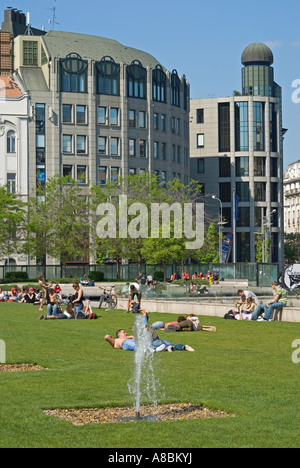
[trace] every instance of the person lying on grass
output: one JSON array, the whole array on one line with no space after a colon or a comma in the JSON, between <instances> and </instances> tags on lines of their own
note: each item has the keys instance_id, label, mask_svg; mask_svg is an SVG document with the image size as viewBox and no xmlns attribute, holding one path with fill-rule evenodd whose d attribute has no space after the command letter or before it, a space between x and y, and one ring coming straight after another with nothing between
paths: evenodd
<instances>
[{"instance_id":1,"label":"person lying on grass","mask_svg":"<svg viewBox=\"0 0 300 468\"><path fill-rule=\"evenodd\" d=\"M105 340L115 349L122 349L126 351L136 351L136 345L134 336L128 336L124 329L119 329L116 334L116 338L110 335L106 335ZM170 352L178 350L181 351L187 351L194 352L194 349L188 345L177 344L177 345L165 340L160 340L158 335L152 327L151 328L153 331L152 336L153 340L151 345L153 352L167 351ZM143 309L142 313L145 318L145 326L149 327L149 313Z\"/></svg>"}]
</instances>

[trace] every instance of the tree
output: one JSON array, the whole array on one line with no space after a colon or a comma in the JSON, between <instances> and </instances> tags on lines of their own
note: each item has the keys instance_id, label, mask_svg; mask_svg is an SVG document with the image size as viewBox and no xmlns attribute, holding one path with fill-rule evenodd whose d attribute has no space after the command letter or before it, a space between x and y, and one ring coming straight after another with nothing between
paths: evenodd
<instances>
[{"instance_id":1,"label":"tree","mask_svg":"<svg viewBox=\"0 0 300 468\"><path fill-rule=\"evenodd\" d=\"M286 264L289 264L298 263L300 258L300 234L298 233L291 233L285 235L284 247L285 249L285 258Z\"/></svg>"},{"instance_id":2,"label":"tree","mask_svg":"<svg viewBox=\"0 0 300 468\"><path fill-rule=\"evenodd\" d=\"M81 186L77 181L57 175L48 180L43 188L38 187L37 192L30 197L28 205L28 213L27 236L25 247L26 251L33 256L37 257L44 267L45 272L46 256L59 260L62 267L62 276L65 277L66 273L66 263L89 254L89 205L88 198L83 196Z\"/></svg>"},{"instance_id":3,"label":"tree","mask_svg":"<svg viewBox=\"0 0 300 468\"><path fill-rule=\"evenodd\" d=\"M24 230L26 222L26 205L19 198L16 194L11 193L6 186L1 186L0 189L0 258L3 259L7 258L12 255L17 254L22 252L22 240L24 236Z\"/></svg>"}]
</instances>

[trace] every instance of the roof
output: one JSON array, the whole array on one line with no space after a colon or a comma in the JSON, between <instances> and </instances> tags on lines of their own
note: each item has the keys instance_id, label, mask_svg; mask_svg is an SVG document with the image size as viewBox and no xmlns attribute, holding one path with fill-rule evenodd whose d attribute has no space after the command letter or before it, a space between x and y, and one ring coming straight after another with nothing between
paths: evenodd
<instances>
[{"instance_id":1,"label":"roof","mask_svg":"<svg viewBox=\"0 0 300 468\"><path fill-rule=\"evenodd\" d=\"M114 40L101 37L74 33L55 31L49 31L42 39L51 58L64 58L71 53L76 53L80 55L82 59L99 61L105 56L111 56L116 63L122 63L131 64L133 60L139 60L144 67L148 67L155 68L159 63L153 56L140 50L125 46Z\"/></svg>"},{"instance_id":2,"label":"roof","mask_svg":"<svg viewBox=\"0 0 300 468\"><path fill-rule=\"evenodd\" d=\"M4 77L0 76L0 97L15 98L19 98L23 96L23 94L21 90L18 86L14 79L10 77Z\"/></svg>"},{"instance_id":3,"label":"roof","mask_svg":"<svg viewBox=\"0 0 300 468\"><path fill-rule=\"evenodd\" d=\"M263 65L272 65L274 61L273 54L270 48L266 44L260 43L253 43L248 46L244 51L242 55L242 64L249 65L255 63L259 63Z\"/></svg>"},{"instance_id":4,"label":"roof","mask_svg":"<svg viewBox=\"0 0 300 468\"><path fill-rule=\"evenodd\" d=\"M22 67L18 69L18 72L22 81L22 84L25 90L38 91L49 91L42 69L37 67Z\"/></svg>"}]
</instances>

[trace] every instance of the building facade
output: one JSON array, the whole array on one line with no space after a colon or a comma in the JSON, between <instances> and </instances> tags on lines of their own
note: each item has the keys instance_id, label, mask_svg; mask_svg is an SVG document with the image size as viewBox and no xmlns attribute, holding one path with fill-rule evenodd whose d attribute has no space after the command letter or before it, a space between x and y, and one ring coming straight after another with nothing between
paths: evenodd
<instances>
[{"instance_id":1,"label":"building facade","mask_svg":"<svg viewBox=\"0 0 300 468\"><path fill-rule=\"evenodd\" d=\"M284 189L284 230L286 234L300 233L300 161L290 164L287 171L285 172L284 177L283 183Z\"/></svg>"},{"instance_id":2,"label":"building facade","mask_svg":"<svg viewBox=\"0 0 300 468\"><path fill-rule=\"evenodd\" d=\"M242 57L242 93L235 92L233 97L228 97L191 100L190 122L190 141L191 173L203 186L207 201L207 208L217 219L220 206L222 210L223 232L228 233L234 230L236 234L233 252L237 262L255 262L257 258L257 244L262 232L271 240L272 245L268 260L283 265L283 192L282 188L283 174L283 141L281 88L274 82L273 55L270 49L264 44L252 44L244 50ZM238 212L235 213L235 192L239 199Z\"/></svg>"}]
</instances>

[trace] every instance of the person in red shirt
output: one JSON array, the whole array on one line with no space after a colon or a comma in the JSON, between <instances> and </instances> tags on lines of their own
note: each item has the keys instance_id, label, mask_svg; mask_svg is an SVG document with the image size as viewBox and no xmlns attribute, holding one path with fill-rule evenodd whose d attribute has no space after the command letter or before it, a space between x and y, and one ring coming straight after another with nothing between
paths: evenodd
<instances>
[{"instance_id":1,"label":"person in red shirt","mask_svg":"<svg viewBox=\"0 0 300 468\"><path fill-rule=\"evenodd\" d=\"M185 270L184 277L185 280L189 280L190 276L187 271L188 270Z\"/></svg>"}]
</instances>

